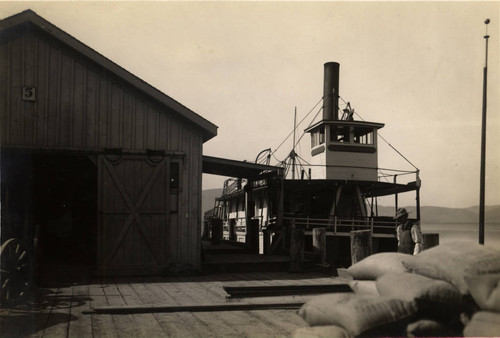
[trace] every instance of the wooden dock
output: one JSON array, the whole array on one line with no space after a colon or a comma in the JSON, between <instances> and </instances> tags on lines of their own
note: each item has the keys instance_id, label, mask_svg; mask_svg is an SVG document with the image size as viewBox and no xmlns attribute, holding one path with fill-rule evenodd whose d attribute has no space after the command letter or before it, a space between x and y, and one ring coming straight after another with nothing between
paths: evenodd
<instances>
[{"instance_id":1,"label":"wooden dock","mask_svg":"<svg viewBox=\"0 0 500 338\"><path fill-rule=\"evenodd\" d=\"M206 273L217 273L270 272L285 272L290 271L290 255L262 254L251 253L249 249L245 247L243 243L239 243L228 241L223 241L217 245L213 245L207 241L202 241L203 249L202 270ZM318 271L317 266L318 258L313 255L306 254L304 258L304 269L307 271Z\"/></svg>"},{"instance_id":2,"label":"wooden dock","mask_svg":"<svg viewBox=\"0 0 500 338\"><path fill-rule=\"evenodd\" d=\"M333 277L316 273L259 272L225 273L184 277L101 278L40 288L32 300L13 308L1 308L0 313L0 336L5 337L160 337L168 336L181 337L220 337L291 336L296 329L307 325L297 314L297 310L287 309L203 312L147 313L113 314L85 314L81 313L100 306L163 305L207 305L225 303L246 303L301 302L316 296L310 295L229 299L222 286L263 286L341 284L348 280L338 277Z\"/></svg>"}]
</instances>

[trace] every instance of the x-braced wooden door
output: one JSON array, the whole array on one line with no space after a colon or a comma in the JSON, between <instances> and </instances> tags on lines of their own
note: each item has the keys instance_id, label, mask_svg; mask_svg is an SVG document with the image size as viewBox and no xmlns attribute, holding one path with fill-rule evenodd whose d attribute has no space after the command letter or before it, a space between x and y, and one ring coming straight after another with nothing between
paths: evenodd
<instances>
[{"instance_id":1,"label":"x-braced wooden door","mask_svg":"<svg viewBox=\"0 0 500 338\"><path fill-rule=\"evenodd\" d=\"M98 200L99 214L98 237L98 272L111 275L140 274L158 273L162 270L168 260L169 206L169 157L164 157L153 159L145 155L98 155L98 162Z\"/></svg>"}]
</instances>

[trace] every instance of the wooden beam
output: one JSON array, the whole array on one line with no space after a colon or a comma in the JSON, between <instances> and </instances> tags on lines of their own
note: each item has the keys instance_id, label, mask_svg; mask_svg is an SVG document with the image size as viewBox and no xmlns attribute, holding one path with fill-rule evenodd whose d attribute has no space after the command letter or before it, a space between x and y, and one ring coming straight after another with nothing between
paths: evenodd
<instances>
[{"instance_id":1,"label":"wooden beam","mask_svg":"<svg viewBox=\"0 0 500 338\"><path fill-rule=\"evenodd\" d=\"M326 251L326 229L324 228L315 228L312 230L313 250L315 253L319 254L320 260L320 264L323 266L327 266Z\"/></svg>"},{"instance_id":2,"label":"wooden beam","mask_svg":"<svg viewBox=\"0 0 500 338\"><path fill-rule=\"evenodd\" d=\"M326 293L347 292L352 292L352 290L348 284L322 284L318 285L290 285L268 286L255 286L233 287L223 286L223 289L230 295L226 298L238 298L261 297L293 295L320 294Z\"/></svg>"},{"instance_id":3,"label":"wooden beam","mask_svg":"<svg viewBox=\"0 0 500 338\"><path fill-rule=\"evenodd\" d=\"M291 302L289 303L264 303L260 304L242 303L231 303L202 305L183 305L171 306L148 304L140 305L106 306L96 307L88 311L82 311L83 314L124 314L147 313L162 313L185 312L203 312L226 311L245 311L258 310L281 309L299 309L305 302Z\"/></svg>"},{"instance_id":4,"label":"wooden beam","mask_svg":"<svg viewBox=\"0 0 500 338\"><path fill-rule=\"evenodd\" d=\"M291 229L290 253L290 265L289 272L302 272L304 269L304 229Z\"/></svg>"},{"instance_id":5,"label":"wooden beam","mask_svg":"<svg viewBox=\"0 0 500 338\"><path fill-rule=\"evenodd\" d=\"M354 264L369 256L373 254L372 245L372 235L371 230L359 230L355 231L350 231L351 257L351 264Z\"/></svg>"}]
</instances>

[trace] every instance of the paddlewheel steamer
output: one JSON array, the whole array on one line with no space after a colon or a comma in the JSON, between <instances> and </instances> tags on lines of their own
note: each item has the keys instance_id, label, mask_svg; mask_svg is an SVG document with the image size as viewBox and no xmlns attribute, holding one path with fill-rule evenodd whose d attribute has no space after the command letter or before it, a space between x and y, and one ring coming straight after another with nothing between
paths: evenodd
<instances>
[{"instance_id":1,"label":"paddlewheel steamer","mask_svg":"<svg viewBox=\"0 0 500 338\"><path fill-rule=\"evenodd\" d=\"M266 254L286 253L290 251L294 230L303 230L305 251L313 251L313 230L319 228L324 229L326 236L326 259L329 264L344 265L349 259L351 231L370 230L374 252L396 251L395 220L389 215L383 216L379 213L377 200L381 197L393 195L394 213L398 206L398 194L413 192L416 200L414 219L417 223L420 219L420 187L419 170L410 171L382 169L378 165L379 130L384 127L382 123L354 120L354 111L347 102L345 108L339 109L339 64L333 62L324 64L324 85L322 119L308 127L304 132L310 135L311 143L309 164L295 152L295 134L293 148L286 160L279 163L283 168L281 174L263 178L252 180L237 178L228 179L224 184L222 195L216 199L212 217L213 232L217 232L217 224L221 224L224 241L243 242L255 252ZM269 164L272 150L268 149L257 155L256 163Z\"/></svg>"}]
</instances>

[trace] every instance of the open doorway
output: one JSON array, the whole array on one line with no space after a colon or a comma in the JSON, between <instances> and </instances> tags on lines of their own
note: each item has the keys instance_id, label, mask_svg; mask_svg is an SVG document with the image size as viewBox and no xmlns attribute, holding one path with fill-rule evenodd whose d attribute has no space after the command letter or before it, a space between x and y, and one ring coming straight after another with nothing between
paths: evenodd
<instances>
[{"instance_id":1,"label":"open doorway","mask_svg":"<svg viewBox=\"0 0 500 338\"><path fill-rule=\"evenodd\" d=\"M95 267L96 263L97 215L97 168L88 156L69 154L36 154L33 158L34 204L34 223L39 227L39 262L42 266L82 266Z\"/></svg>"}]
</instances>

